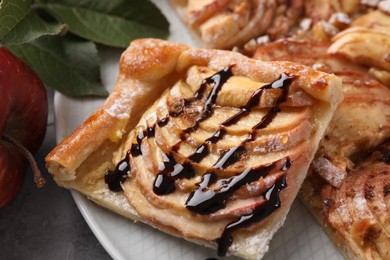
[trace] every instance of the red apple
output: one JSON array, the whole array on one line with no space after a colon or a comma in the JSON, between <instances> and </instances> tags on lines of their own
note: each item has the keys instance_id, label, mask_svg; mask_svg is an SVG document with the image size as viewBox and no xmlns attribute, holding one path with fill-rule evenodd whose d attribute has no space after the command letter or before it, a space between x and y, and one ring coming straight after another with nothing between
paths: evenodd
<instances>
[{"instance_id":1,"label":"red apple","mask_svg":"<svg viewBox=\"0 0 390 260\"><path fill-rule=\"evenodd\" d=\"M0 48L0 208L3 207L15 197L22 185L26 169L29 161L32 166L37 186L42 186L45 182L37 168L35 160L31 154L37 151L43 140L46 130L48 107L46 89L36 74L22 61L5 48Z\"/></svg>"}]
</instances>

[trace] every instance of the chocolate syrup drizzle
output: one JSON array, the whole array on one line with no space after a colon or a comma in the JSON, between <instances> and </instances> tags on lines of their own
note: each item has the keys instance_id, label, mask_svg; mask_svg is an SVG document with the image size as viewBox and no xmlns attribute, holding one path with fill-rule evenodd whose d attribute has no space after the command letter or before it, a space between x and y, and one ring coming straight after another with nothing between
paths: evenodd
<instances>
[{"instance_id":1,"label":"chocolate syrup drizzle","mask_svg":"<svg viewBox=\"0 0 390 260\"><path fill-rule=\"evenodd\" d=\"M286 173L280 177L280 178L276 180L275 184L268 189L264 194L266 202L259 206L255 208L251 214L245 215L240 216L237 220L230 223L226 226L221 236L217 241L218 249L218 256L225 256L228 248L229 248L233 241L232 234L235 230L250 226L254 223L257 223L265 219L277 209L280 208L281 204L279 195L280 191L284 189L287 185L286 180Z\"/></svg>"},{"instance_id":2,"label":"chocolate syrup drizzle","mask_svg":"<svg viewBox=\"0 0 390 260\"><path fill-rule=\"evenodd\" d=\"M224 151L212 168L216 169L224 169L238 161L246 152L245 143L255 140L257 130L265 128L269 125L280 111L280 105L287 100L289 87L295 77L283 73L277 80L254 91L246 105L241 107L240 111L222 123L217 131L195 150L184 163L177 163L172 154L164 154L163 162L159 167L159 171L153 183L153 192L158 195L164 195L172 193L175 189L175 181L184 178L192 178L196 175L190 162L198 163L209 154L209 145L216 143L226 135L226 127L235 124L243 117L249 114L252 108L259 105L264 91L268 89L281 89L282 91L274 105L260 121L252 129L245 140L239 145ZM217 175L211 170L204 174L201 181L197 185L197 189L190 194L185 204L188 209L199 214L211 214L225 207L227 199L238 189L243 186L266 176L281 160L268 165L246 169L239 174L226 179L217 180ZM267 201L255 208L251 214L242 216L225 227L222 237L217 240L218 246L218 255L224 256L232 242L232 232L240 228L245 227L262 220L268 216L280 206L279 192L286 187L286 178L285 173L263 195ZM205 99L204 107L192 126L184 130L179 143L172 147L172 151L177 151L185 137L199 128L199 123L212 116L214 112L213 106L222 87L233 74L230 66L203 80L199 89L191 99L184 100L184 106L197 100ZM156 124L142 131L138 132L135 143L133 143L125 159L118 163L115 170L107 172L105 180L111 190L116 191L122 190L120 184L131 171L129 164L129 155L136 157L142 155L141 144L144 138L155 136L155 126L164 127L169 121L169 117L179 117L185 110L181 109L177 112L170 112L168 116L157 121ZM280 170L285 172L290 168L293 162L288 158L284 158L286 161ZM205 95L208 83L213 87L206 98ZM209 187L218 181L218 189L214 190Z\"/></svg>"},{"instance_id":3,"label":"chocolate syrup drizzle","mask_svg":"<svg viewBox=\"0 0 390 260\"><path fill-rule=\"evenodd\" d=\"M120 184L124 182L129 174L131 173L131 170L129 162L129 153L127 153L124 159L117 163L117 164L114 171L109 171L105 174L104 178L105 182L108 186L111 191L118 192L123 190Z\"/></svg>"},{"instance_id":4,"label":"chocolate syrup drizzle","mask_svg":"<svg viewBox=\"0 0 390 260\"><path fill-rule=\"evenodd\" d=\"M185 100L185 105L197 100L204 98L205 92L208 84L212 85L212 88L207 97L202 111L195 121L194 125L183 131L186 135L198 129L199 123L212 116L213 112L213 106L220 91L223 85L232 76L231 67L227 67L216 73L210 77L203 80L199 89L194 95L192 99ZM165 195L175 191L175 180L183 178L191 178L194 176L194 172L193 168L189 162L184 163L183 165L176 163L172 156L167 156L168 160L164 164L164 170L161 170L157 175L154 181L153 188L154 192L158 195ZM210 153L209 152L207 144L199 146L193 154L189 156L189 160L193 162L199 162ZM218 142L223 136L222 132L216 133L210 138L206 140ZM169 118L167 116L162 123L161 120L157 123L159 127L163 127L167 122ZM173 150L178 150L181 143L180 141L178 144L173 147ZM181 112L173 114L176 116L180 116ZM172 171L176 170L176 174L172 175Z\"/></svg>"},{"instance_id":5,"label":"chocolate syrup drizzle","mask_svg":"<svg viewBox=\"0 0 390 260\"><path fill-rule=\"evenodd\" d=\"M255 131L261 129L265 128L271 123L273 119L280 110L280 105L287 100L288 93L288 89L291 84L294 77L283 74L275 81L254 91L251 97L245 106L241 107L239 112L234 115L221 124L219 129L203 144L198 147L193 155L189 156L190 160L197 163L199 162L209 154L208 145L211 143L215 143L222 139L226 133L225 127L235 124L243 117L249 114L252 108L258 106L261 100L264 90L271 89L282 89L282 93L277 100L274 107L272 107L268 113L264 116L258 124L254 126L249 134L247 139L242 142L239 146L236 146L224 152L217 162L215 163L213 167L219 169L223 169L237 162L246 151L245 143L255 140ZM195 125L186 130L186 132L198 128L199 122L196 122ZM203 116L199 118L204 118Z\"/></svg>"},{"instance_id":6,"label":"chocolate syrup drizzle","mask_svg":"<svg viewBox=\"0 0 390 260\"><path fill-rule=\"evenodd\" d=\"M207 88L207 83L213 86L206 100L202 111L195 121L195 124L183 131L188 134L197 130L199 126L199 123L203 121L212 116L214 111L213 106L222 87L232 75L231 67L227 67L222 70L216 73L210 77L205 79L201 84L199 90L195 93L193 98L185 101L185 105L186 104L190 103L196 100L202 99L204 95ZM181 113L178 113L176 115L180 117Z\"/></svg>"},{"instance_id":7,"label":"chocolate syrup drizzle","mask_svg":"<svg viewBox=\"0 0 390 260\"><path fill-rule=\"evenodd\" d=\"M185 178L189 179L194 177L195 173L193 167L187 162L183 164L177 163L174 158L170 155L164 155L163 163L159 173L156 177L154 181L153 188L154 193L158 195L163 195L171 193L175 190L175 181L179 179Z\"/></svg>"},{"instance_id":8,"label":"chocolate syrup drizzle","mask_svg":"<svg viewBox=\"0 0 390 260\"><path fill-rule=\"evenodd\" d=\"M239 174L226 179L222 179L218 180L218 189L215 190L208 188L217 180L216 175L211 172L204 174L201 182L197 184L198 188L190 194L186 202L186 207L190 210L199 214L205 215L213 213L225 207L226 201L236 190L243 186L266 176L271 170L275 168L278 162L275 162L268 165L255 168L248 168ZM291 165L291 161L288 157L287 159L284 165L280 170L285 171L289 169Z\"/></svg>"},{"instance_id":9,"label":"chocolate syrup drizzle","mask_svg":"<svg viewBox=\"0 0 390 260\"><path fill-rule=\"evenodd\" d=\"M130 153L132 157L136 157L142 155L141 146L142 140L148 137L153 137L155 133L155 126L151 126L153 127L147 127L147 129L142 131L139 131L136 138L137 143L133 143L130 150ZM168 120L168 118L164 118L157 123L160 124L164 126L167 124Z\"/></svg>"}]
</instances>

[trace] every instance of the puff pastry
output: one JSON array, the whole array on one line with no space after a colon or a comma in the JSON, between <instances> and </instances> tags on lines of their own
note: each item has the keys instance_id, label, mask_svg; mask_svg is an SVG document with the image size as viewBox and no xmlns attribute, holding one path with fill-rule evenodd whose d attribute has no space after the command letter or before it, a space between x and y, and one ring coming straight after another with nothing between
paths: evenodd
<instances>
[{"instance_id":1,"label":"puff pastry","mask_svg":"<svg viewBox=\"0 0 390 260\"><path fill-rule=\"evenodd\" d=\"M388 212L386 205L390 192L385 192L390 186L389 148L390 144L390 90L367 75L366 69L351 62L339 54L326 54L330 43L318 43L286 39L286 40L261 47L257 51L255 57L265 60L292 60L325 71L334 73L342 78L343 82L344 100L337 110L329 126L312 163L311 170L302 187L301 196L303 200L328 233L335 243L348 258L355 259L389 259L389 248L390 244Z\"/></svg>"},{"instance_id":2,"label":"puff pastry","mask_svg":"<svg viewBox=\"0 0 390 260\"><path fill-rule=\"evenodd\" d=\"M252 39L267 34L273 39L289 34L291 29L298 21L303 11L304 1L300 0L287 1L283 0L279 1L271 0L177 0L171 0L181 17L200 38L205 47L221 49L230 49L235 46L240 46Z\"/></svg>"},{"instance_id":3,"label":"puff pastry","mask_svg":"<svg viewBox=\"0 0 390 260\"><path fill-rule=\"evenodd\" d=\"M246 258L261 258L268 249L268 243L277 229L281 226L302 182L322 136L336 108L342 99L341 80L336 76L314 70L304 66L287 62L264 62L254 60L233 52L199 49L155 39L135 40L121 57L119 77L113 92L102 107L60 144L46 157L47 167L59 185L80 191L99 204L127 217L144 222L163 231L209 247L217 248L220 255L231 254Z\"/></svg>"}]
</instances>

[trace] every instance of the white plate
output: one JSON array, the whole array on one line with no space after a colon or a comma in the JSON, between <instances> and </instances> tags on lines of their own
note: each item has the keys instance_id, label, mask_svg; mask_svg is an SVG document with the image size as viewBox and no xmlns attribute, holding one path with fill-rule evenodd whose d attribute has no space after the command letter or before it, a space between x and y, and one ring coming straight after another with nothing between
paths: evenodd
<instances>
[{"instance_id":1,"label":"white plate","mask_svg":"<svg viewBox=\"0 0 390 260\"><path fill-rule=\"evenodd\" d=\"M115 259L194 259L199 260L209 258L218 258L214 251L165 234L141 223L134 223L105 209L98 206L77 192L72 191L73 197L86 221L98 239L110 255ZM298 199L294 204L283 227L277 233L270 245L270 249L265 259L269 260L290 259L343 259L323 231ZM98 98L78 99L71 99L56 92L54 101L56 116L56 127L57 141L61 140L86 119L104 100ZM168 1L154 0L169 20L171 25L171 34L168 40L195 45L195 41L177 16L171 9ZM107 89L111 90L115 82L118 72L118 63L120 51L104 49L101 53L103 82Z\"/></svg>"}]
</instances>

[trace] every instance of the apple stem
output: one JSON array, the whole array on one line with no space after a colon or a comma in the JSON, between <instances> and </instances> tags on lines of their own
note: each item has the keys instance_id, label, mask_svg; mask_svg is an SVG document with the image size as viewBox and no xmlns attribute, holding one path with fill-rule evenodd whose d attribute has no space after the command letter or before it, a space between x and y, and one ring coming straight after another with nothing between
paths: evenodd
<instances>
[{"instance_id":1,"label":"apple stem","mask_svg":"<svg viewBox=\"0 0 390 260\"><path fill-rule=\"evenodd\" d=\"M46 182L42 175L40 170L34 157L27 148L26 148L16 140L13 138L9 136L5 135L1 135L1 139L10 143L17 147L23 154L26 157L30 164L33 171L34 177L34 181L36 185L38 188L42 188Z\"/></svg>"}]
</instances>

